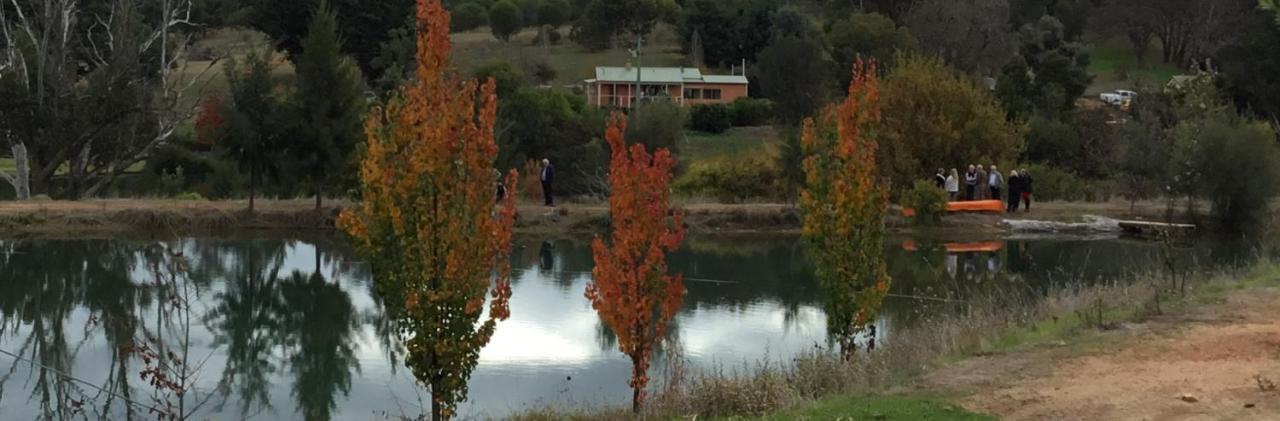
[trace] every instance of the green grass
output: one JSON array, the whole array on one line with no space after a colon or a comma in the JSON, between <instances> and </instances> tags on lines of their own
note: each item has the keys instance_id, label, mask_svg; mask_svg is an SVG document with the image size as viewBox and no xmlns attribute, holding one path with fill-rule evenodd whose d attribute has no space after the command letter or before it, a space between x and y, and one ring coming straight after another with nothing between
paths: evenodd
<instances>
[{"instance_id":1,"label":"green grass","mask_svg":"<svg viewBox=\"0 0 1280 421\"><path fill-rule=\"evenodd\" d=\"M1075 348L1085 349L1105 344L1106 338L1095 329L1087 329L1085 320L1078 314L1059 314L1056 318L1042 320L1028 327L1013 330L1002 335L976 353L1005 353L1023 350L1050 343L1063 342ZM1253 267L1243 278L1232 280L1216 280L1205 283L1195 288L1182 300L1172 296L1163 303L1168 311L1176 311L1189 305L1205 305L1220 301L1231 291L1280 286L1280 263L1262 262ZM1136 321L1144 316L1144 303L1133 302L1120 304L1110 303L1104 308L1102 318L1105 323ZM947 361L957 361L968 357L974 353L951 355Z\"/></svg>"},{"instance_id":2,"label":"green grass","mask_svg":"<svg viewBox=\"0 0 1280 421\"><path fill-rule=\"evenodd\" d=\"M454 43L453 56L454 64L461 70L468 73L473 69L494 60L505 60L527 70L537 63L545 63L556 70L556 77L551 83L559 86L580 84L584 79L593 78L595 66L623 66L630 58L627 48L634 48L634 42L621 44L616 48L595 52L587 51L568 39L569 27L558 29L563 36L559 44L549 46L531 45L537 30L527 29L512 37L511 41L503 42L495 39L487 27L471 31L453 34L451 38ZM642 64L646 66L679 66L683 60L678 40L673 28L660 24L643 49Z\"/></svg>"},{"instance_id":3,"label":"green grass","mask_svg":"<svg viewBox=\"0 0 1280 421\"><path fill-rule=\"evenodd\" d=\"M827 420L840 419L863 420L954 420L958 421L973 420L997 420L992 416L970 412L950 404L928 399L892 396L838 396L821 400L792 409L761 418L765 420Z\"/></svg>"},{"instance_id":4,"label":"green grass","mask_svg":"<svg viewBox=\"0 0 1280 421\"><path fill-rule=\"evenodd\" d=\"M1182 69L1161 62L1161 50L1159 44L1154 42L1148 51L1144 66L1139 66L1131 45L1123 38L1098 39L1089 46L1090 64L1087 71L1096 78L1085 94L1089 96L1117 89L1133 89L1140 86L1151 87L1159 87L1165 85L1173 76L1185 73ZM1122 69L1128 74L1123 77L1120 73Z\"/></svg>"},{"instance_id":5,"label":"green grass","mask_svg":"<svg viewBox=\"0 0 1280 421\"><path fill-rule=\"evenodd\" d=\"M715 134L693 131L686 132L687 141L679 146L679 150L681 161L692 162L706 160L739 157L743 155L776 154L782 140L774 129L765 127L735 127L721 134Z\"/></svg>"},{"instance_id":6,"label":"green grass","mask_svg":"<svg viewBox=\"0 0 1280 421\"><path fill-rule=\"evenodd\" d=\"M1259 288L1275 287L1280 286L1280 263L1270 262L1265 262L1257 265L1240 280L1233 282L1223 282L1210 284L1198 289L1193 292L1193 300L1198 304L1205 304L1220 301L1228 293L1232 291Z\"/></svg>"}]
</instances>

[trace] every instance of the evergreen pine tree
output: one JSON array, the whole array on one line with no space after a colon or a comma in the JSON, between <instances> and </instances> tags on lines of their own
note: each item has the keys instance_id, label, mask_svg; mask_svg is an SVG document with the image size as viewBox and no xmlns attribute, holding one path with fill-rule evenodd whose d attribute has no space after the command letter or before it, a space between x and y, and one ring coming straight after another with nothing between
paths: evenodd
<instances>
[{"instance_id":1,"label":"evergreen pine tree","mask_svg":"<svg viewBox=\"0 0 1280 421\"><path fill-rule=\"evenodd\" d=\"M255 196L262 177L275 174L281 136L283 132L280 123L281 111L284 105L273 94L270 63L272 52L268 47L259 52L251 51L241 64L233 59L225 69L231 100L222 104L225 108L226 132L224 141L221 145L222 152L235 162L241 171L248 172L250 177L249 194L249 211L253 213Z\"/></svg>"},{"instance_id":2,"label":"evergreen pine tree","mask_svg":"<svg viewBox=\"0 0 1280 421\"><path fill-rule=\"evenodd\" d=\"M297 115L296 138L292 145L291 154L299 168L299 173L315 194L317 211L321 208L325 187L329 185L348 185L354 178L352 152L362 136L362 122L365 106L364 94L365 90L364 79L359 69L352 59L342 53L342 41L338 34L336 14L327 1L322 1L311 21L307 36L302 41L302 52L296 60L297 80L294 104Z\"/></svg>"}]
</instances>

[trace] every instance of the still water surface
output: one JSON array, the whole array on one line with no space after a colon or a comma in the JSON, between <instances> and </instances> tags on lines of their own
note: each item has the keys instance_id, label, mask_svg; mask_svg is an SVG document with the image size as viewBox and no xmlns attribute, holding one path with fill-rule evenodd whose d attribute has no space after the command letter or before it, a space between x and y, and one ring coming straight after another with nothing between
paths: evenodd
<instances>
[{"instance_id":1,"label":"still water surface","mask_svg":"<svg viewBox=\"0 0 1280 421\"><path fill-rule=\"evenodd\" d=\"M4 240L0 250L0 419L152 419L145 408L167 402L199 419L365 419L420 414L426 399L400 361L401 353L372 288L369 271L340 242L279 239L229 240L196 238L168 242ZM500 325L470 381L470 400L459 407L467 418L497 417L541 405L622 405L628 402L628 363L583 296L592 263L587 239L517 239L511 318ZM785 360L803 350L829 345L819 292L798 243L794 237L694 237L671 258L672 268L685 273L688 293L672 328L684 356L694 367L729 369L764 360ZM894 328L922 322L921 313L946 310L946 302L988 292L1007 291L1033 295L1058 283L1095 281L1156 268L1160 245L1125 239L1032 239L961 243L896 238L885 245L894 285L878 327L882 340L892 340ZM138 355L147 350L172 354L190 374L183 399L161 395L139 375L149 367ZM1207 241L1175 251L1183 261L1230 263L1241 254Z\"/></svg>"}]
</instances>

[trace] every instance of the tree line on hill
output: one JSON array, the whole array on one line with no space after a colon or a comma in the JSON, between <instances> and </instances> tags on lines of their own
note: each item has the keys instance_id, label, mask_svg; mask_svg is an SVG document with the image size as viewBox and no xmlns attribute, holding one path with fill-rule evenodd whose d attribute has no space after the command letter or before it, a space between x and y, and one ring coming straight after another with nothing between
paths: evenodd
<instances>
[{"instance_id":1,"label":"tree line on hill","mask_svg":"<svg viewBox=\"0 0 1280 421\"><path fill-rule=\"evenodd\" d=\"M798 180L797 124L841 96L849 81L849 67L858 56L878 61L884 78L886 147L881 150L881 175L899 191L932 169L982 162L1032 166L1044 198L1099 199L1117 193L1133 199L1171 194L1168 163L1157 170L1140 165L1174 153L1175 138L1201 132L1178 126L1208 116L1230 127L1280 128L1280 30L1266 0L1175 0L1176 8L1157 0L659 0L459 0L447 2L455 32L487 26L500 40L535 26L546 42L560 42L560 28L569 27L567 39L585 51L614 48L661 29L677 35L686 65L720 69L746 62L755 104L684 109L661 103L633 111L627 137L679 149L686 128L716 133L733 124L775 124L789 139L778 160L744 165L684 165L681 170L702 183L683 183L692 190L737 198L792 190ZM329 0L327 12L317 13L321 0L289 2L265 0L160 0L153 9L118 0L66 1L27 0L0 7L6 46L0 65L0 135L14 168L0 167L0 174L21 197L42 194L72 198L141 190L170 194L196 190L205 196L234 197L249 192L277 195L343 195L348 187L368 95L391 95L397 85L413 78L413 0ZM498 61L469 71L499 80L501 168L517 168L536 158L556 160L567 193L603 194L603 113L586 105L578 92L534 87L556 78L548 65L525 68ZM1157 86L1139 78L1127 80L1143 94L1130 111L1081 106L1078 100L1093 82L1087 45L1108 39L1122 39L1140 67L1163 64L1212 81L1194 89L1205 102L1198 111L1188 109L1183 86ZM295 78L271 73L280 56L262 50L210 64L189 59L193 43L213 27L246 26L261 31L297 70ZM222 64L229 87L224 95L205 95L204 82ZM83 36L22 38L52 27ZM757 180L756 186L714 186L727 180ZM1144 142L1162 146L1156 156L1143 156ZM55 7L70 7L71 14L42 13ZM151 177L129 178L140 165Z\"/></svg>"}]
</instances>

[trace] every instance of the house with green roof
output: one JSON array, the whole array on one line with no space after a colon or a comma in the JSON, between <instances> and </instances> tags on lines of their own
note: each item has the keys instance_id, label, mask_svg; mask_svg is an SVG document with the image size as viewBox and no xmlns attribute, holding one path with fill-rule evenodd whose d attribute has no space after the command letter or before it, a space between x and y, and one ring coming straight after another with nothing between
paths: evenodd
<instances>
[{"instance_id":1,"label":"house with green roof","mask_svg":"<svg viewBox=\"0 0 1280 421\"><path fill-rule=\"evenodd\" d=\"M715 75L703 74L699 68L673 67L652 67L634 68L629 64L624 67L595 67L596 78L584 80L588 104L598 107L619 108L630 108L638 102L671 101L682 106L689 106L701 104L727 103L748 95L749 80L743 75Z\"/></svg>"}]
</instances>

